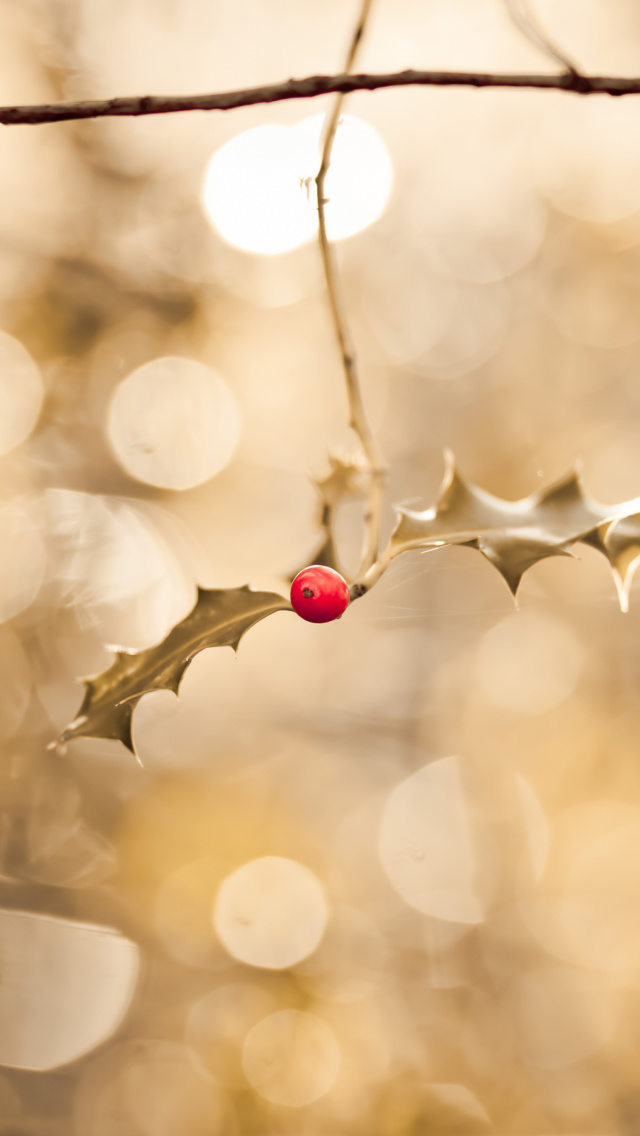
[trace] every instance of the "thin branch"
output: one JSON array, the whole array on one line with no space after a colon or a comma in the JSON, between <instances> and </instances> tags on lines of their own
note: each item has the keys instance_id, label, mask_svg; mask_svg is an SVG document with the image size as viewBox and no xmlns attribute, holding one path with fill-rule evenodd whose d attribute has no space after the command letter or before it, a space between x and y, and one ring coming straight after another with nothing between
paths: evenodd
<instances>
[{"instance_id":1,"label":"thin branch","mask_svg":"<svg viewBox=\"0 0 640 1136\"><path fill-rule=\"evenodd\" d=\"M176 96L138 96L101 100L0 107L0 125L37 125L63 121L112 117L132 117L192 111L226 111L248 106L311 98L329 94L348 94L356 91L413 86L537 89L617 96L640 94L640 78L590 76L566 72L559 74L531 74L407 70L393 73L315 76L252 88L219 93Z\"/></svg>"},{"instance_id":2,"label":"thin branch","mask_svg":"<svg viewBox=\"0 0 640 1136\"><path fill-rule=\"evenodd\" d=\"M380 578L388 568L394 558L399 554L399 550L394 547L390 540L387 546L365 573L360 576L352 585L350 589L350 595L351 601L360 598L368 592Z\"/></svg>"},{"instance_id":3,"label":"thin branch","mask_svg":"<svg viewBox=\"0 0 640 1136\"><path fill-rule=\"evenodd\" d=\"M509 15L512 21L532 44L542 51L558 64L569 74L579 79L581 78L579 70L571 59L566 54L552 39L547 32L538 22L532 12L528 0L504 0Z\"/></svg>"},{"instance_id":4,"label":"thin branch","mask_svg":"<svg viewBox=\"0 0 640 1136\"><path fill-rule=\"evenodd\" d=\"M365 518L366 536L360 572L365 574L378 557L383 485L386 466L365 410L354 351L350 341L337 267L332 247L327 236L325 182L330 167L332 152L345 94L340 92L326 124L321 164L316 179L319 228L319 240L333 325L343 364L349 408L349 424L360 440L366 465L364 470L369 480ZM350 72L359 48L371 8L372 0L363 0L360 16L353 35L345 66L345 73Z\"/></svg>"}]
</instances>

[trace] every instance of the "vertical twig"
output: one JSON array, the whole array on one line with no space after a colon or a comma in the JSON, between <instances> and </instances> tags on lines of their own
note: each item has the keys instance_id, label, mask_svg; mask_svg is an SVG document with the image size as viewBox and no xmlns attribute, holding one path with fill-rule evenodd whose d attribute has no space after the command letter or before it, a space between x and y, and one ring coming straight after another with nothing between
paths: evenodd
<instances>
[{"instance_id":1,"label":"vertical twig","mask_svg":"<svg viewBox=\"0 0 640 1136\"><path fill-rule=\"evenodd\" d=\"M563 68L567 74L578 80L581 78L579 71L573 62L567 55L552 39L536 20L530 8L528 0L505 0L507 11L512 21L533 45L540 49Z\"/></svg>"},{"instance_id":2,"label":"vertical twig","mask_svg":"<svg viewBox=\"0 0 640 1136\"><path fill-rule=\"evenodd\" d=\"M355 356L349 336L334 253L327 236L325 182L330 165L333 147L345 95L341 93L337 96L326 126L321 162L316 179L320 246L332 319L344 369L349 407L349 424L360 440L366 465L364 471L369 480L365 518L366 535L359 575L365 574L378 557L380 522L384 479L386 468L382 455L368 420L363 401ZM344 70L347 75L352 69L365 28L373 0L364 0L351 42Z\"/></svg>"}]
</instances>

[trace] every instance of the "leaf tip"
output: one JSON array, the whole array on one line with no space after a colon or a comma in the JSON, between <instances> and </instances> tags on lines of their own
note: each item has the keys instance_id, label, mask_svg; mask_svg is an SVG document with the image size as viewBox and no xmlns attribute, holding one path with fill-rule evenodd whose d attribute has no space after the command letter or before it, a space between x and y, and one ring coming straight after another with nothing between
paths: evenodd
<instances>
[{"instance_id":1,"label":"leaf tip","mask_svg":"<svg viewBox=\"0 0 640 1136\"><path fill-rule=\"evenodd\" d=\"M625 577L613 566L612 573L619 603L620 611L624 614L628 614L629 610L631 576L630 574Z\"/></svg>"},{"instance_id":2,"label":"leaf tip","mask_svg":"<svg viewBox=\"0 0 640 1136\"><path fill-rule=\"evenodd\" d=\"M444 464L444 471L441 489L441 493L445 491L451 484L457 476L455 457L453 450L446 446L443 452Z\"/></svg>"},{"instance_id":3,"label":"leaf tip","mask_svg":"<svg viewBox=\"0 0 640 1136\"><path fill-rule=\"evenodd\" d=\"M138 755L136 751L132 736L131 725L131 719L130 719L126 726L118 736L118 738L133 755L139 761Z\"/></svg>"},{"instance_id":4,"label":"leaf tip","mask_svg":"<svg viewBox=\"0 0 640 1136\"><path fill-rule=\"evenodd\" d=\"M55 753L58 756L62 757L66 756L67 751L67 747L63 738L62 735L47 744L46 749L47 752Z\"/></svg>"},{"instance_id":5,"label":"leaf tip","mask_svg":"<svg viewBox=\"0 0 640 1136\"><path fill-rule=\"evenodd\" d=\"M520 605L518 597L518 592L522 579L523 573L516 576L508 575L499 568L497 569L503 577L507 585L513 601L515 608L519 609Z\"/></svg>"}]
</instances>

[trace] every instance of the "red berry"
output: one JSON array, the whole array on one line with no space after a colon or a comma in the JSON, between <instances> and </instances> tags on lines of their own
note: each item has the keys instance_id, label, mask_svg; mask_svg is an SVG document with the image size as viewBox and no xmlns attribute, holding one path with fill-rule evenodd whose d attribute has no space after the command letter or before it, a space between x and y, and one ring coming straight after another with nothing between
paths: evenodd
<instances>
[{"instance_id":1,"label":"red berry","mask_svg":"<svg viewBox=\"0 0 640 1136\"><path fill-rule=\"evenodd\" d=\"M307 621L321 623L332 621L341 616L348 606L350 598L349 588L346 582L338 572L326 566L313 565L302 570L293 580L290 597L292 605L297 614Z\"/></svg>"}]
</instances>

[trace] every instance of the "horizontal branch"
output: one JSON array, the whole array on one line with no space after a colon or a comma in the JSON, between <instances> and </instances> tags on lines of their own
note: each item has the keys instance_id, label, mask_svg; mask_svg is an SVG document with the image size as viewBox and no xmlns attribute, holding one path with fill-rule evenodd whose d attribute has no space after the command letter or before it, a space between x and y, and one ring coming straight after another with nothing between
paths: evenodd
<instances>
[{"instance_id":1,"label":"horizontal branch","mask_svg":"<svg viewBox=\"0 0 640 1136\"><path fill-rule=\"evenodd\" d=\"M0 108L0 124L9 125L41 124L61 121L108 117L132 117L190 111L231 110L246 106L317 97L322 95L407 86L467 86L479 88L543 89L567 91L582 94L605 94L616 96L640 93L640 78L585 76L570 72L558 74L505 74L406 70L401 72L382 74L345 74L333 76L313 76L270 85L214 94L171 96L140 96L49 104L4 107Z\"/></svg>"}]
</instances>

